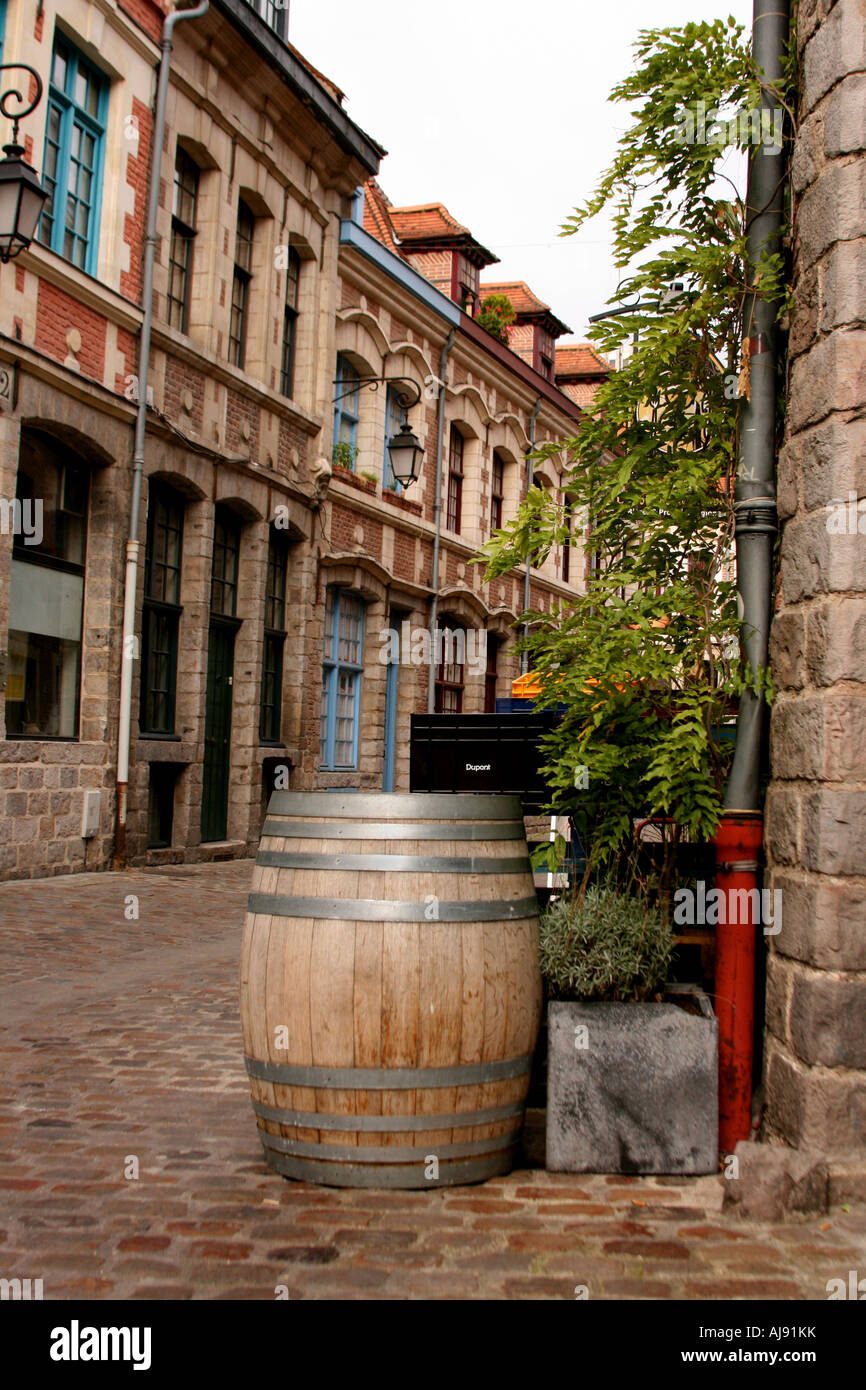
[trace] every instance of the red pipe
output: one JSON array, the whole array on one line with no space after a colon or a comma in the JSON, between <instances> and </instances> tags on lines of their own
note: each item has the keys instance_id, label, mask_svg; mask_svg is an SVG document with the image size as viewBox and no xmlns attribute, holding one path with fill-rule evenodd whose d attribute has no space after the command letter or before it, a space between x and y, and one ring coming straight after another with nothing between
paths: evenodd
<instances>
[{"instance_id":1,"label":"red pipe","mask_svg":"<svg viewBox=\"0 0 866 1390\"><path fill-rule=\"evenodd\" d=\"M763 817L761 812L727 812L714 839L717 861L716 888L725 895L725 912L718 914L715 980L716 1012L719 1024L719 1142L721 1153L731 1153L739 1140L750 1138L754 1033L755 971L756 936L759 923L753 911L756 896L732 898L733 891L757 889L758 860L763 838Z\"/></svg>"}]
</instances>

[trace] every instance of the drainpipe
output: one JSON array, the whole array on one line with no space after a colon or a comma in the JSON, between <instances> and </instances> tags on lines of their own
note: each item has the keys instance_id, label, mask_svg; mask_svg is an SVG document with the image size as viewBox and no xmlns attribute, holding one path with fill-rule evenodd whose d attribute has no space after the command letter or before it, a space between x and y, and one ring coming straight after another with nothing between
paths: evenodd
<instances>
[{"instance_id":1,"label":"drainpipe","mask_svg":"<svg viewBox=\"0 0 866 1390\"><path fill-rule=\"evenodd\" d=\"M440 354L438 379L440 384L437 406L436 463L434 491L434 514L435 530L432 569L432 582L433 592L430 617L430 660L428 668L427 699L427 713L433 713L435 709L436 635L438 616L439 577L442 509L442 466L445 425L445 379L448 359L452 350L455 338L455 329L452 328Z\"/></svg>"},{"instance_id":2,"label":"drainpipe","mask_svg":"<svg viewBox=\"0 0 866 1390\"><path fill-rule=\"evenodd\" d=\"M723 820L716 837L717 887L726 894L727 924L718 931L716 977L719 1053L720 1149L727 1153L750 1135L754 1032L756 921L730 922L737 914L735 889L756 889L763 832L763 813L759 790L761 755L766 725L766 701L748 691L740 699L735 756L725 797ZM742 402L739 433L739 463L734 496L738 589L742 605L744 653L753 672L767 665L772 602L772 568L777 519L774 473L777 375L776 305L753 295L747 299L744 334L749 346L750 397ZM756 146L751 150L747 204L747 278L752 283L762 251L772 255L779 250L786 168L783 148ZM753 0L753 57L771 84L779 84L789 29L789 0ZM760 99L775 131L774 113L781 110L766 90Z\"/></svg>"},{"instance_id":3,"label":"drainpipe","mask_svg":"<svg viewBox=\"0 0 866 1390\"><path fill-rule=\"evenodd\" d=\"M542 397L537 397L529 418L528 433L529 447L527 494L532 486L534 477L534 464L532 453L534 449L536 433L536 422L542 403ZM524 599L523 603L524 611L528 611L530 604L530 583L531 555L526 561L526 570L524 580ZM529 654L525 650L521 655L521 674L527 674L529 666ZM529 626L526 622L523 627L523 639L527 640L529 633Z\"/></svg>"},{"instance_id":4,"label":"drainpipe","mask_svg":"<svg viewBox=\"0 0 866 1390\"><path fill-rule=\"evenodd\" d=\"M125 862L128 800L129 762L134 658L136 653L135 610L140 545L138 538L147 415L147 385L149 373L152 322L153 275L155 256L161 161L166 119L166 106L173 32L179 21L202 18L209 10L209 0L203 0L195 9L174 10L164 21L151 149L150 180L144 242L142 297L144 315L140 338L138 368L138 399L134 442L132 487L126 561L116 788L116 823L113 867L118 868Z\"/></svg>"}]
</instances>

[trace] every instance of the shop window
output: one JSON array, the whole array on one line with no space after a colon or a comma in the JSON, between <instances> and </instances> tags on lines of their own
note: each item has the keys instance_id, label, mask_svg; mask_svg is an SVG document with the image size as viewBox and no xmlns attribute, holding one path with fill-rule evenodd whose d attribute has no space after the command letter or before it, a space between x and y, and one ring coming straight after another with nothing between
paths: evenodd
<instances>
[{"instance_id":1,"label":"shop window","mask_svg":"<svg viewBox=\"0 0 866 1390\"><path fill-rule=\"evenodd\" d=\"M89 474L81 460L52 436L25 427L22 431L15 507L12 511L13 546L9 587L8 669L5 699L7 737L75 739L78 735L80 678Z\"/></svg>"}]
</instances>

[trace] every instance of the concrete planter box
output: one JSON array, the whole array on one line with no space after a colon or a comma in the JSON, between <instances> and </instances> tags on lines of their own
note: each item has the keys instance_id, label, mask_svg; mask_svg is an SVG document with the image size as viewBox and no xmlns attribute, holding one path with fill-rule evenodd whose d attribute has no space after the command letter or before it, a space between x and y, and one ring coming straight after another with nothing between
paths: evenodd
<instances>
[{"instance_id":1,"label":"concrete planter box","mask_svg":"<svg viewBox=\"0 0 866 1390\"><path fill-rule=\"evenodd\" d=\"M706 996L699 991L685 991L701 1012L690 1012L674 1003L550 1003L548 1011L549 1045L548 1057L546 1163L548 1171L661 1174L710 1174L718 1169L718 1025Z\"/></svg>"}]
</instances>

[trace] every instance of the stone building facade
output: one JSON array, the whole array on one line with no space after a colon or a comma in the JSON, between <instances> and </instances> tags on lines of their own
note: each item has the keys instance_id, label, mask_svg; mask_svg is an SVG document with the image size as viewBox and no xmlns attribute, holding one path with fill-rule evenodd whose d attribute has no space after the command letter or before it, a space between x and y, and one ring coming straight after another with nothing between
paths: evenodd
<instances>
[{"instance_id":1,"label":"stone building facade","mask_svg":"<svg viewBox=\"0 0 866 1390\"><path fill-rule=\"evenodd\" d=\"M799 7L800 125L793 166L795 210L795 307L791 325L789 399L785 441L779 463L779 508L782 525L781 572L770 644L775 684L766 842L773 887L782 891L783 926L770 940L765 1063L766 1131L770 1139L825 1152L863 1150L866 1145L866 417L866 5L863 0L802 0Z\"/></svg>"},{"instance_id":2,"label":"stone building facade","mask_svg":"<svg viewBox=\"0 0 866 1390\"><path fill-rule=\"evenodd\" d=\"M286 42L286 10L244 0L212 0L207 16L175 28L160 185L137 603L127 853L133 863L196 860L254 853L270 786L408 788L408 716L427 705L427 666L383 660L391 631L424 633L435 591L443 626L463 638L466 660L438 662L433 689L438 708L481 710L510 690L515 619L524 606L522 574L485 586L473 558L494 524L508 519L526 488L529 445L574 436L582 414L558 389L473 322L462 282L494 259L455 223L448 246L412 258L388 231L364 230L371 205L387 223L387 203L370 183L384 152L345 115L341 93ZM4 692L0 738L0 876L21 877L109 867L113 855L124 582L141 321L141 273L155 78L164 13L155 0L46 0L36 15L24 0L7 0L3 56L33 65L45 79L45 97L23 126L31 162L54 188L34 246L0 271L0 676ZM391 487L384 442L400 420L392 389L368 377L411 377L423 394L409 418L426 451L421 479L410 492ZM547 608L582 579L579 538L530 574L531 603ZM439 392L445 391L441 572L432 576ZM437 268L449 254L463 279L437 287ZM561 469L551 461L539 481L557 491Z\"/></svg>"}]
</instances>

